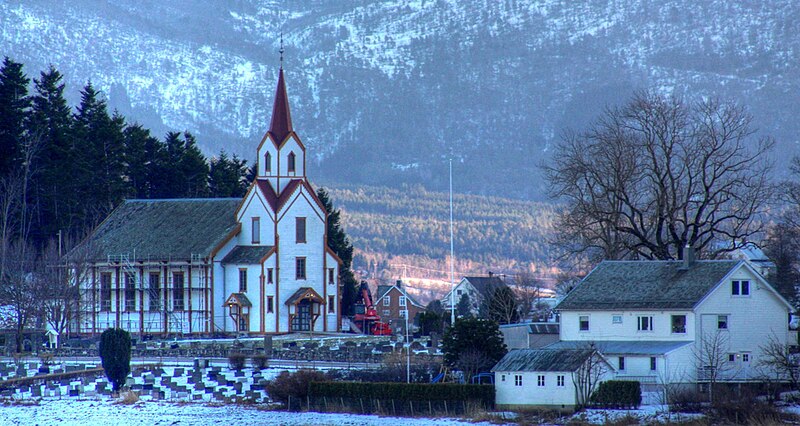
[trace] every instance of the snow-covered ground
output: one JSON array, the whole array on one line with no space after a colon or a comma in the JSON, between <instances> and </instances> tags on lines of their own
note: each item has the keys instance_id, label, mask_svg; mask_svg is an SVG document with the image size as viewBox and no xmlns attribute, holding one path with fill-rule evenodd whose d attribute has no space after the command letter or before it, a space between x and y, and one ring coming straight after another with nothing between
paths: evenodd
<instances>
[{"instance_id":1,"label":"snow-covered ground","mask_svg":"<svg viewBox=\"0 0 800 426\"><path fill-rule=\"evenodd\" d=\"M64 399L60 400L43 400L37 405L0 405L0 424L7 425L208 425L246 424L251 425L271 424L288 425L366 425L383 426L400 424L424 426L477 425L489 426L491 423L473 423L456 419L399 418L346 414L303 412L267 411L248 406L228 405L211 405L194 403L184 404L174 404L163 402L141 402L131 405L114 404L111 400L85 400Z\"/></svg>"}]
</instances>

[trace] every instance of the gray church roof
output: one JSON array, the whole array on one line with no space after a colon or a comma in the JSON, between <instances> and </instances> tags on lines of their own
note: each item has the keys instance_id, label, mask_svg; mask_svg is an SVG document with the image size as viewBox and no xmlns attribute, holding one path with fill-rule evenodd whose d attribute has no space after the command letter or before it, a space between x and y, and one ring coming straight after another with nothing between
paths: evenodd
<instances>
[{"instance_id":1,"label":"gray church roof","mask_svg":"<svg viewBox=\"0 0 800 426\"><path fill-rule=\"evenodd\" d=\"M131 261L135 260L190 260L194 254L206 257L238 226L234 213L242 200L238 198L219 198L213 199L127 200L115 209L82 244L89 249L91 259L100 261L112 256L127 255Z\"/></svg>"},{"instance_id":2,"label":"gray church roof","mask_svg":"<svg viewBox=\"0 0 800 426\"><path fill-rule=\"evenodd\" d=\"M491 371L524 371L571 372L577 370L591 355L593 351L586 349L514 349L509 352L493 367Z\"/></svg>"},{"instance_id":3,"label":"gray church roof","mask_svg":"<svg viewBox=\"0 0 800 426\"><path fill-rule=\"evenodd\" d=\"M230 253L227 254L221 262L225 264L260 264L265 257L273 248L273 246L244 246L240 245L233 248Z\"/></svg>"},{"instance_id":4,"label":"gray church roof","mask_svg":"<svg viewBox=\"0 0 800 426\"><path fill-rule=\"evenodd\" d=\"M580 284L556 306L555 310L600 310L623 309L691 309L699 302L729 273L743 261L730 260L701 260L693 262L689 268L683 268L683 261L604 261L582 280Z\"/></svg>"}]
</instances>

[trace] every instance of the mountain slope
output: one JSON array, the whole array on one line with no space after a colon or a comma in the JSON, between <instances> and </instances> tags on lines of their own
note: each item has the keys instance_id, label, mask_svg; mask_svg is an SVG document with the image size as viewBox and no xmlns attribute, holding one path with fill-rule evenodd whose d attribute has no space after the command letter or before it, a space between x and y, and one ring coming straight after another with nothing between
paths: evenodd
<instances>
[{"instance_id":1,"label":"mountain slope","mask_svg":"<svg viewBox=\"0 0 800 426\"><path fill-rule=\"evenodd\" d=\"M798 70L800 4L791 0L775 0L745 4L718 0L704 2L631 0L601 1L442 0L234 1L212 5L200 0L151 0L6 1L0 4L0 52L26 64L32 76L52 62L68 77L72 99L89 78L123 114L161 132L171 128L195 131L209 154L223 148L250 158L268 123L278 61L279 32L285 32L287 77L296 127L316 162L309 170L322 181L373 184L421 183L432 189L446 188L447 158L455 158L456 191L541 198L545 192L537 169L565 128L584 129L606 105L622 102L635 90L648 87L678 95L717 96L741 101L754 113L754 125L777 138L782 159L796 151Z\"/></svg>"}]
</instances>

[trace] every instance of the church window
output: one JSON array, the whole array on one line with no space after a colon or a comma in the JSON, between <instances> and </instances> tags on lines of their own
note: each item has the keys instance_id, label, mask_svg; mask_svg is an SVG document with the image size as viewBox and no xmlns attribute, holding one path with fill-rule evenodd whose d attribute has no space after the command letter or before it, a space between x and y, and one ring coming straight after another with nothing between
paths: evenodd
<instances>
[{"instance_id":1,"label":"church window","mask_svg":"<svg viewBox=\"0 0 800 426\"><path fill-rule=\"evenodd\" d=\"M328 296L328 312L331 313L335 313L335 296Z\"/></svg>"},{"instance_id":2,"label":"church window","mask_svg":"<svg viewBox=\"0 0 800 426\"><path fill-rule=\"evenodd\" d=\"M148 293L149 297L149 311L158 311L161 309L160 294L160 274L156 273L149 273L149 289Z\"/></svg>"},{"instance_id":3,"label":"church window","mask_svg":"<svg viewBox=\"0 0 800 426\"><path fill-rule=\"evenodd\" d=\"M329 268L328 273L328 283L331 285L335 284L335 269L333 268Z\"/></svg>"},{"instance_id":4,"label":"church window","mask_svg":"<svg viewBox=\"0 0 800 426\"><path fill-rule=\"evenodd\" d=\"M112 275L109 273L102 273L100 282L101 292L100 290L101 308L102 311L111 311L111 295L112 297L111 287Z\"/></svg>"},{"instance_id":5,"label":"church window","mask_svg":"<svg viewBox=\"0 0 800 426\"><path fill-rule=\"evenodd\" d=\"M134 311L136 307L135 277L135 274L129 273L125 273L125 311Z\"/></svg>"},{"instance_id":6,"label":"church window","mask_svg":"<svg viewBox=\"0 0 800 426\"><path fill-rule=\"evenodd\" d=\"M292 173L296 171L296 157L294 153L290 152L288 156L288 169L287 167L288 172Z\"/></svg>"},{"instance_id":7,"label":"church window","mask_svg":"<svg viewBox=\"0 0 800 426\"><path fill-rule=\"evenodd\" d=\"M255 244L259 244L260 242L260 218L258 217L253 217L252 220L252 243Z\"/></svg>"},{"instance_id":8,"label":"church window","mask_svg":"<svg viewBox=\"0 0 800 426\"><path fill-rule=\"evenodd\" d=\"M268 268L267 271L267 282L268 284L272 284L273 282L273 270L272 268Z\"/></svg>"},{"instance_id":9,"label":"church window","mask_svg":"<svg viewBox=\"0 0 800 426\"><path fill-rule=\"evenodd\" d=\"M306 243L306 217L296 217L296 243Z\"/></svg>"},{"instance_id":10,"label":"church window","mask_svg":"<svg viewBox=\"0 0 800 426\"><path fill-rule=\"evenodd\" d=\"M245 268L240 268L239 271L239 292L243 293L248 291L247 290L247 269Z\"/></svg>"},{"instance_id":11,"label":"church window","mask_svg":"<svg viewBox=\"0 0 800 426\"><path fill-rule=\"evenodd\" d=\"M270 171L271 173L271 155L268 151L265 155L264 162L265 160L265 172L269 173Z\"/></svg>"},{"instance_id":12,"label":"church window","mask_svg":"<svg viewBox=\"0 0 800 426\"><path fill-rule=\"evenodd\" d=\"M173 273L173 310L178 311L184 311L184 276L182 272Z\"/></svg>"},{"instance_id":13,"label":"church window","mask_svg":"<svg viewBox=\"0 0 800 426\"><path fill-rule=\"evenodd\" d=\"M297 257L296 260L296 279L301 280L305 280L306 278L306 258L304 257Z\"/></svg>"},{"instance_id":14,"label":"church window","mask_svg":"<svg viewBox=\"0 0 800 426\"><path fill-rule=\"evenodd\" d=\"M267 296L266 311L268 313L274 313L274 297L272 296Z\"/></svg>"}]
</instances>

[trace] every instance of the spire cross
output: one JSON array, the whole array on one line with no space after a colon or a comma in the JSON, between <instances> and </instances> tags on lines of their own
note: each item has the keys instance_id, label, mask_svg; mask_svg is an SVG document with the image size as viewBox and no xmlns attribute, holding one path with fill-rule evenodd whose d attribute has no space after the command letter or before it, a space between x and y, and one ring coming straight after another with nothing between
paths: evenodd
<instances>
[{"instance_id":1,"label":"spire cross","mask_svg":"<svg viewBox=\"0 0 800 426\"><path fill-rule=\"evenodd\" d=\"M284 49L283 42L283 34L281 31L280 36L280 47L279 51L280 55L280 69L282 69L283 63L283 55L285 51Z\"/></svg>"}]
</instances>

